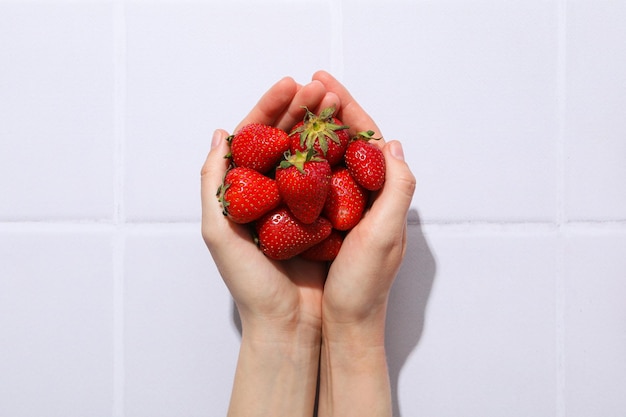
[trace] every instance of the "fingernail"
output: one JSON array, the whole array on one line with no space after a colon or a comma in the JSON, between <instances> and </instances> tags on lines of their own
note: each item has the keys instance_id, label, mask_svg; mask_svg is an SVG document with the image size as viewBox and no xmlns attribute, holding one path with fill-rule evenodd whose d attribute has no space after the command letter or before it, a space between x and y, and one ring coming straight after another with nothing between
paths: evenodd
<instances>
[{"instance_id":1,"label":"fingernail","mask_svg":"<svg viewBox=\"0 0 626 417\"><path fill-rule=\"evenodd\" d=\"M403 149L401 143L397 141L393 141L388 144L392 147L390 149L391 155L395 158L399 160L404 161L404 154Z\"/></svg>"},{"instance_id":2,"label":"fingernail","mask_svg":"<svg viewBox=\"0 0 626 417\"><path fill-rule=\"evenodd\" d=\"M219 130L216 130L213 135L212 138L211 145L211 149L212 149L220 145L222 140L223 136Z\"/></svg>"}]
</instances>

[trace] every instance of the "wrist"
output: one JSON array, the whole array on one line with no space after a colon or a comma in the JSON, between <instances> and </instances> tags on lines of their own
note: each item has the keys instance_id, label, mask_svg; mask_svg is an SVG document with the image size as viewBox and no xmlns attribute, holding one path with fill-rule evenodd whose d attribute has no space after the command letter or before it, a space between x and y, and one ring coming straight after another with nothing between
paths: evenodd
<instances>
[{"instance_id":1,"label":"wrist","mask_svg":"<svg viewBox=\"0 0 626 417\"><path fill-rule=\"evenodd\" d=\"M346 373L354 373L358 376L361 373L367 374L372 369L386 369L385 328L385 316L383 312L359 321L343 322L324 320L322 328L322 348L325 354L335 358L334 364L341 366Z\"/></svg>"},{"instance_id":2,"label":"wrist","mask_svg":"<svg viewBox=\"0 0 626 417\"><path fill-rule=\"evenodd\" d=\"M379 304L370 304L368 308L357 311L350 310L344 311L340 309L324 307L322 313L322 337L327 342L334 343L345 346L353 345L367 347L384 345L385 328L387 307L387 303L383 302Z\"/></svg>"},{"instance_id":3,"label":"wrist","mask_svg":"<svg viewBox=\"0 0 626 417\"><path fill-rule=\"evenodd\" d=\"M243 332L239 355L249 357L260 370L260 374L271 375L281 374L285 377L301 375L312 378L316 377L321 345L319 337L315 342L308 334L299 333L281 334L279 338L272 339L272 336L262 337L252 336Z\"/></svg>"},{"instance_id":4,"label":"wrist","mask_svg":"<svg viewBox=\"0 0 626 417\"><path fill-rule=\"evenodd\" d=\"M385 417L391 416L391 393L384 339L384 314L383 317L356 323L330 323L324 322L322 332L319 415L324 416L340 415L347 417L367 415Z\"/></svg>"},{"instance_id":5,"label":"wrist","mask_svg":"<svg viewBox=\"0 0 626 417\"><path fill-rule=\"evenodd\" d=\"M299 314L293 314L286 317L269 317L245 314L241 314L242 343L251 343L257 346L272 345L288 347L304 347L319 348L322 329L321 318L303 317Z\"/></svg>"},{"instance_id":6,"label":"wrist","mask_svg":"<svg viewBox=\"0 0 626 417\"><path fill-rule=\"evenodd\" d=\"M229 417L251 416L262 417L281 415L299 417L310 416L313 412L319 364L321 329L302 324L286 323L279 320L251 320L242 318L242 337L237 368L229 410Z\"/></svg>"},{"instance_id":7,"label":"wrist","mask_svg":"<svg viewBox=\"0 0 626 417\"><path fill-rule=\"evenodd\" d=\"M385 359L385 328L384 323L362 323L358 325L350 324L333 324L325 323L322 330L322 343L325 349L334 352L334 355L340 355L352 359L345 363L353 363L357 364L359 358L370 358L373 356L379 356Z\"/></svg>"}]
</instances>

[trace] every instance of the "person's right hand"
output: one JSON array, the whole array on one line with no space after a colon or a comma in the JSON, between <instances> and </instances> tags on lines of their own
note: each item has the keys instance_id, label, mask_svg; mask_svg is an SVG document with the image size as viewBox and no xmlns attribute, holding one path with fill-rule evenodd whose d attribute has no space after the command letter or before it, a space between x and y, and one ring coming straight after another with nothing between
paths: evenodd
<instances>
[{"instance_id":1,"label":"person's right hand","mask_svg":"<svg viewBox=\"0 0 626 417\"><path fill-rule=\"evenodd\" d=\"M321 302L323 285L326 275L326 268L323 264L296 258L286 261L274 261L265 256L254 242L248 226L236 224L224 216L216 194L230 162L223 157L231 151L227 142L228 132L218 129L214 135L210 152L202 169L201 184L202 208L202 235L219 271L237 306L242 324L242 339L228 415L232 417L247 416L278 416L306 417L313 414L319 362L321 331ZM339 104L336 94L328 92L318 80L300 87L292 78L284 78L270 88L234 131L249 123L255 122L276 126L286 131L303 118L305 110L301 106L317 111L321 107Z\"/></svg>"},{"instance_id":2,"label":"person's right hand","mask_svg":"<svg viewBox=\"0 0 626 417\"><path fill-rule=\"evenodd\" d=\"M202 211L202 234L223 279L235 301L241 317L243 327L252 330L260 326L245 326L249 322L271 325L272 329L278 326L285 326L284 330L293 330L288 327L307 325L319 332L321 325L321 299L326 270L322 264L296 258L281 262L271 260L262 253L253 241L248 226L235 224L226 218L215 195L228 167L229 161L223 157L230 152L226 139L229 134L226 130L217 129L214 134L211 149L202 170L201 183ZM291 78L287 76L271 87L236 128L235 132L245 125L254 122L268 124L287 130L302 118L305 111L302 106L316 111L322 107L339 104L337 94L328 93L321 82L315 81L301 87Z\"/></svg>"}]
</instances>

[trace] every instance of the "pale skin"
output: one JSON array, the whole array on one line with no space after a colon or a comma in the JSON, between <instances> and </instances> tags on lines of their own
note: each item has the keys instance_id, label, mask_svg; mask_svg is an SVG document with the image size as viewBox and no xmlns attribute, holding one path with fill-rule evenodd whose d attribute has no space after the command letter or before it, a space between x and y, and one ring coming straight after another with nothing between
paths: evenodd
<instances>
[{"instance_id":1,"label":"pale skin","mask_svg":"<svg viewBox=\"0 0 626 417\"><path fill-rule=\"evenodd\" d=\"M318 417L336 416L383 417L392 415L391 393L385 354L384 332L388 295L406 250L406 219L415 187L415 179L404 159L400 141L376 142L384 152L387 169L385 186L377 194L363 219L347 236L339 254L330 266L297 258L286 261L273 261L263 255L253 242L248 229L225 218L215 194L229 162L223 158L228 152L227 131L219 129L214 134L210 151L202 170L202 234L221 275L235 302L242 321L242 339L228 413L228 417L311 416L315 407L316 387L319 379ZM265 93L250 112L233 131L250 122L258 122L288 129L303 117L303 105L315 112L332 105L336 106L338 118L351 127L351 133L373 129L379 136L383 135L374 122L339 81L325 71L317 71L307 85L300 85L289 77L281 79Z\"/></svg>"}]
</instances>

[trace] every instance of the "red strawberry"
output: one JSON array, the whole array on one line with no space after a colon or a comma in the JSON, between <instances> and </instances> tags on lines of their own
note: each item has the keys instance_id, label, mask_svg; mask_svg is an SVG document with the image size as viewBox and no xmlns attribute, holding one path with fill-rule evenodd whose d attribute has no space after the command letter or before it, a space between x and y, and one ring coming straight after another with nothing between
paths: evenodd
<instances>
[{"instance_id":1,"label":"red strawberry","mask_svg":"<svg viewBox=\"0 0 626 417\"><path fill-rule=\"evenodd\" d=\"M305 152L310 148L314 148L318 154L323 156L333 166L341 162L350 138L348 131L348 126L343 125L342 122L333 116L335 109L334 107L329 107L321 111L319 115L316 115L307 109L305 115L304 119L293 127L290 134L291 145L290 149L293 154L297 150Z\"/></svg>"},{"instance_id":2,"label":"red strawberry","mask_svg":"<svg viewBox=\"0 0 626 417\"><path fill-rule=\"evenodd\" d=\"M257 219L269 211L277 207L281 201L276 181L250 168L244 167L234 167L227 172L224 178L223 182L218 191L218 197L222 203L223 213L236 223L248 223Z\"/></svg>"},{"instance_id":3,"label":"red strawberry","mask_svg":"<svg viewBox=\"0 0 626 417\"><path fill-rule=\"evenodd\" d=\"M298 151L280 164L276 171L276 180L281 197L297 219L306 224L313 223L322 211L330 186L331 168L327 160L313 156L314 150L310 149L308 153L304 154Z\"/></svg>"},{"instance_id":4,"label":"red strawberry","mask_svg":"<svg viewBox=\"0 0 626 417\"><path fill-rule=\"evenodd\" d=\"M369 196L369 192L357 183L346 167L338 166L333 169L330 190L323 211L324 216L329 219L335 229L344 231L353 228L360 221L366 206Z\"/></svg>"},{"instance_id":5,"label":"red strawberry","mask_svg":"<svg viewBox=\"0 0 626 417\"><path fill-rule=\"evenodd\" d=\"M255 222L255 227L259 246L265 255L273 259L280 260L290 259L322 241L328 237L332 231L332 227L329 221L322 217L318 217L312 224L305 224L296 219L286 206L280 206L280 207L267 213Z\"/></svg>"},{"instance_id":6,"label":"red strawberry","mask_svg":"<svg viewBox=\"0 0 626 417\"><path fill-rule=\"evenodd\" d=\"M345 165L358 183L366 189L374 191L382 188L385 180L385 174L386 168L384 156L380 148L369 142L374 132L373 131L362 132L349 144L344 157Z\"/></svg>"},{"instance_id":7,"label":"red strawberry","mask_svg":"<svg viewBox=\"0 0 626 417\"><path fill-rule=\"evenodd\" d=\"M343 235L338 231L333 229L330 235L320 243L306 250L300 254L301 257L308 260L319 261L331 261L335 259L340 249L343 242Z\"/></svg>"},{"instance_id":8,"label":"red strawberry","mask_svg":"<svg viewBox=\"0 0 626 417\"><path fill-rule=\"evenodd\" d=\"M290 140L288 134L284 131L275 127L257 123L252 123L245 126L236 133L228 138L230 142L231 150L230 154L236 166L242 166L254 169L262 173L266 173L276 166L290 146Z\"/></svg>"}]
</instances>

